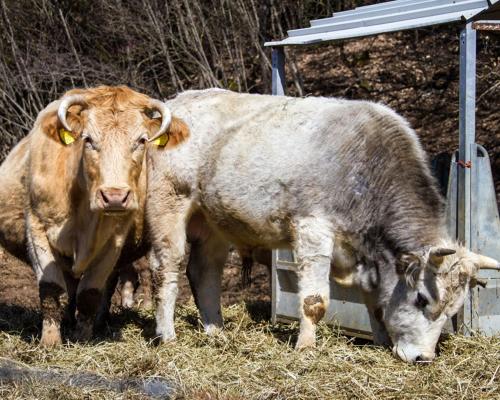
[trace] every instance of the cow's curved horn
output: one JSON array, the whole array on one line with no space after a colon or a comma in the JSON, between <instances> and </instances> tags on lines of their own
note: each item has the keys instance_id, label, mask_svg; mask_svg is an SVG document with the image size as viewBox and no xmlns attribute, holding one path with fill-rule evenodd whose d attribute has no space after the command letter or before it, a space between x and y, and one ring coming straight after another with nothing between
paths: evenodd
<instances>
[{"instance_id":1,"label":"cow's curved horn","mask_svg":"<svg viewBox=\"0 0 500 400\"><path fill-rule=\"evenodd\" d=\"M450 255L455 254L456 250L449 248L442 248L434 247L430 249L429 257L430 261L437 267L439 267L442 263L444 261L444 257Z\"/></svg>"},{"instance_id":2,"label":"cow's curved horn","mask_svg":"<svg viewBox=\"0 0 500 400\"><path fill-rule=\"evenodd\" d=\"M157 111L161 114L162 120L161 125L158 131L154 136L149 139L150 142L156 140L166 132L172 120L172 116L171 112L164 102L154 99L152 99L148 107Z\"/></svg>"},{"instance_id":3,"label":"cow's curved horn","mask_svg":"<svg viewBox=\"0 0 500 400\"><path fill-rule=\"evenodd\" d=\"M456 253L456 251L455 249L447 248L432 248L430 254L434 256L444 257L445 256L451 255Z\"/></svg>"},{"instance_id":4,"label":"cow's curved horn","mask_svg":"<svg viewBox=\"0 0 500 400\"><path fill-rule=\"evenodd\" d=\"M485 269L496 270L500 271L500 263L494 259L489 257L477 254L478 259L477 266L481 269Z\"/></svg>"},{"instance_id":5,"label":"cow's curved horn","mask_svg":"<svg viewBox=\"0 0 500 400\"><path fill-rule=\"evenodd\" d=\"M80 105L85 106L87 105L86 101L83 95L78 94L74 94L63 98L59 106L57 114L60 121L66 130L71 131L71 128L68 123L66 119L67 112L70 106L77 104Z\"/></svg>"}]
</instances>

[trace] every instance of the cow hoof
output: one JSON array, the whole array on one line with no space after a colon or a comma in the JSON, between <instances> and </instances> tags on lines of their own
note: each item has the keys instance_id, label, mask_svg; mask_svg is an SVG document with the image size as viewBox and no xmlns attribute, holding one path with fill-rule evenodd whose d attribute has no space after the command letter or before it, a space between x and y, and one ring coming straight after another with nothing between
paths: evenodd
<instances>
[{"instance_id":1,"label":"cow hoof","mask_svg":"<svg viewBox=\"0 0 500 400\"><path fill-rule=\"evenodd\" d=\"M146 311L150 311L154 309L154 306L152 301L148 299L145 299L141 296L139 296L137 300L137 306L138 308Z\"/></svg>"},{"instance_id":2,"label":"cow hoof","mask_svg":"<svg viewBox=\"0 0 500 400\"><path fill-rule=\"evenodd\" d=\"M122 299L122 307L126 309L130 309L133 308L134 304L134 301L133 296L124 296Z\"/></svg>"},{"instance_id":3,"label":"cow hoof","mask_svg":"<svg viewBox=\"0 0 500 400\"><path fill-rule=\"evenodd\" d=\"M153 302L150 300L143 300L141 303L141 308L147 311L149 311L153 310L154 306L153 307Z\"/></svg>"},{"instance_id":4,"label":"cow hoof","mask_svg":"<svg viewBox=\"0 0 500 400\"><path fill-rule=\"evenodd\" d=\"M85 321L78 321L73 335L73 339L77 342L86 342L90 341L93 335L93 324L89 322Z\"/></svg>"},{"instance_id":5,"label":"cow hoof","mask_svg":"<svg viewBox=\"0 0 500 400\"><path fill-rule=\"evenodd\" d=\"M60 333L61 332L57 332L53 331L55 332L43 333L41 338L40 343L43 347L53 347L62 344L62 339Z\"/></svg>"},{"instance_id":6,"label":"cow hoof","mask_svg":"<svg viewBox=\"0 0 500 400\"><path fill-rule=\"evenodd\" d=\"M209 324L204 327L205 333L209 336L219 336L223 335L222 327L218 326L214 324Z\"/></svg>"},{"instance_id":7,"label":"cow hoof","mask_svg":"<svg viewBox=\"0 0 500 400\"><path fill-rule=\"evenodd\" d=\"M62 340L59 325L52 322L44 321L43 322L42 334L41 338L40 343L43 347L53 347L61 344Z\"/></svg>"},{"instance_id":8,"label":"cow hoof","mask_svg":"<svg viewBox=\"0 0 500 400\"><path fill-rule=\"evenodd\" d=\"M169 331L165 332L157 331L156 334L157 342L161 343L170 344L175 342L176 340L176 336L175 331Z\"/></svg>"},{"instance_id":9,"label":"cow hoof","mask_svg":"<svg viewBox=\"0 0 500 400\"><path fill-rule=\"evenodd\" d=\"M306 349L311 348L315 348L316 346L316 341L314 336L299 335L299 337L295 347L296 350Z\"/></svg>"}]
</instances>

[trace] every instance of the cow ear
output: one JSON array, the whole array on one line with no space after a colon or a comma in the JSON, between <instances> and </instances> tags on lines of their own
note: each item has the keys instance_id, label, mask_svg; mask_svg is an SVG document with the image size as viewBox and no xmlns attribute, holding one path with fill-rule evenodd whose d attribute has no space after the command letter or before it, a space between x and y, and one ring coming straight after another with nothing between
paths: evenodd
<instances>
[{"instance_id":1,"label":"cow ear","mask_svg":"<svg viewBox=\"0 0 500 400\"><path fill-rule=\"evenodd\" d=\"M173 116L170 124L166 132L160 136L150 142L159 148L164 148L169 149L177 146L183 142L189 137L190 133L189 129L186 123L182 120L174 116Z\"/></svg>"},{"instance_id":2,"label":"cow ear","mask_svg":"<svg viewBox=\"0 0 500 400\"><path fill-rule=\"evenodd\" d=\"M167 147L174 147L182 143L187 140L190 134L189 128L185 122L181 119L174 116L173 117L168 129L169 141Z\"/></svg>"},{"instance_id":3,"label":"cow ear","mask_svg":"<svg viewBox=\"0 0 500 400\"><path fill-rule=\"evenodd\" d=\"M398 257L396 264L397 272L405 277L407 283L410 287L414 287L417 281L421 271L423 267L422 258L418 255L414 253L409 253L407 254L403 254Z\"/></svg>"},{"instance_id":4,"label":"cow ear","mask_svg":"<svg viewBox=\"0 0 500 400\"><path fill-rule=\"evenodd\" d=\"M43 118L40 125L42 130L47 136L55 141L60 142L59 134L59 130L63 126L59 124L59 120L57 114L57 109L56 111L52 111L46 114Z\"/></svg>"},{"instance_id":5,"label":"cow ear","mask_svg":"<svg viewBox=\"0 0 500 400\"><path fill-rule=\"evenodd\" d=\"M471 278L470 279L470 287L473 288L477 286L481 286L482 288L486 288L488 281L477 277L473 277Z\"/></svg>"},{"instance_id":6,"label":"cow ear","mask_svg":"<svg viewBox=\"0 0 500 400\"><path fill-rule=\"evenodd\" d=\"M75 128L70 131L65 129L59 119L57 114L57 110L48 112L41 120L41 130L51 139L64 145L69 145L77 140L80 135L80 116L68 112L67 121Z\"/></svg>"}]
</instances>

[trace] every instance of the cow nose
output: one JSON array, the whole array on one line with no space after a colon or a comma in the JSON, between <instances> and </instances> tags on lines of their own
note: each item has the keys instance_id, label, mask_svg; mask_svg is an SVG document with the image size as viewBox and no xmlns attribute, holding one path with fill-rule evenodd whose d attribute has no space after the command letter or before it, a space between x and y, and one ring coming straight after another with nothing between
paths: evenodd
<instances>
[{"instance_id":1,"label":"cow nose","mask_svg":"<svg viewBox=\"0 0 500 400\"><path fill-rule=\"evenodd\" d=\"M128 200L130 196L130 190L127 188L102 188L98 190L105 210L114 210L118 211L125 210L127 206Z\"/></svg>"},{"instance_id":2,"label":"cow nose","mask_svg":"<svg viewBox=\"0 0 500 400\"><path fill-rule=\"evenodd\" d=\"M427 355L421 354L415 358L415 362L426 363L426 362L430 362L436 357L433 355Z\"/></svg>"}]
</instances>

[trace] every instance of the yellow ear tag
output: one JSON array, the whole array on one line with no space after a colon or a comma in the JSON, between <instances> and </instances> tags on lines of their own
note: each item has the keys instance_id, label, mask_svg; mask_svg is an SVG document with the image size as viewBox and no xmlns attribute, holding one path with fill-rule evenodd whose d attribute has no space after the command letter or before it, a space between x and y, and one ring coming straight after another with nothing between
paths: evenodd
<instances>
[{"instance_id":1,"label":"yellow ear tag","mask_svg":"<svg viewBox=\"0 0 500 400\"><path fill-rule=\"evenodd\" d=\"M63 128L62 127L59 131L59 135L62 142L66 145L68 145L74 142L75 140L76 139L72 136L70 132Z\"/></svg>"},{"instance_id":2,"label":"yellow ear tag","mask_svg":"<svg viewBox=\"0 0 500 400\"><path fill-rule=\"evenodd\" d=\"M169 138L168 134L164 134L162 135L153 141L152 140L152 144L153 144L160 147L165 147L169 140Z\"/></svg>"}]
</instances>

